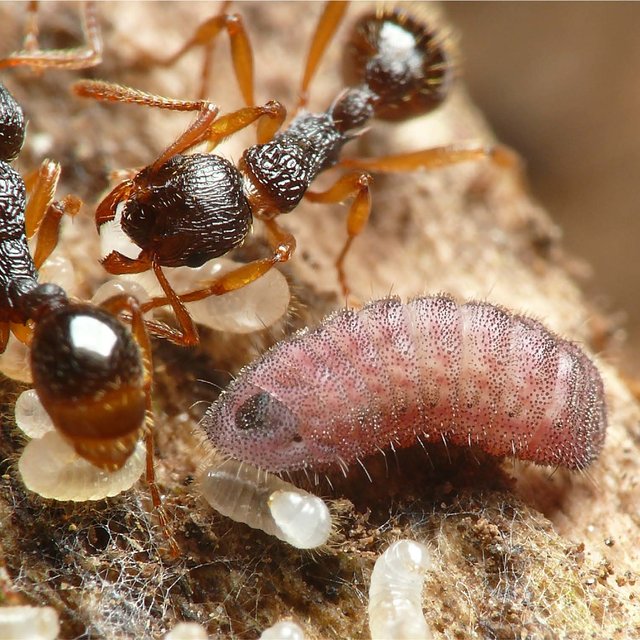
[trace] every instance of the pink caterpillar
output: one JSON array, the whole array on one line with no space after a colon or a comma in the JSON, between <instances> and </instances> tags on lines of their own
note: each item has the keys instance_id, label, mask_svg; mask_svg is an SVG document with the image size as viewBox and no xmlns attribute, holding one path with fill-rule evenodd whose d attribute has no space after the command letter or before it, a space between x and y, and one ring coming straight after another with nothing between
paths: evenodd
<instances>
[{"instance_id":1,"label":"pink caterpillar","mask_svg":"<svg viewBox=\"0 0 640 640\"><path fill-rule=\"evenodd\" d=\"M316 330L302 330L277 345L244 370L204 415L203 426L209 438L222 453L275 472L303 469L321 471L339 465L343 467L390 446L407 447L419 441L442 441L462 446L475 445L494 456L512 456L537 463L583 469L596 458L603 445L607 423L602 380L597 368L578 346L558 337L536 321L488 303L470 302L460 305L447 295L416 298L405 305L396 297L371 302L360 311L342 310L328 317Z\"/></svg>"}]
</instances>

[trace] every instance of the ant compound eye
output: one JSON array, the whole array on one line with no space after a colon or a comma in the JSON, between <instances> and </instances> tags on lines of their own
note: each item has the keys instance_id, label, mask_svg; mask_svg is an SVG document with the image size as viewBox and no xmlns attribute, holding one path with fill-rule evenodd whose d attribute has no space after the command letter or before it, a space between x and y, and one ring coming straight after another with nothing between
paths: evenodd
<instances>
[{"instance_id":1,"label":"ant compound eye","mask_svg":"<svg viewBox=\"0 0 640 640\"><path fill-rule=\"evenodd\" d=\"M274 402L278 402L267 392L263 392L252 396L241 405L236 413L235 422L236 428L245 431L263 428L267 425L270 405Z\"/></svg>"}]
</instances>

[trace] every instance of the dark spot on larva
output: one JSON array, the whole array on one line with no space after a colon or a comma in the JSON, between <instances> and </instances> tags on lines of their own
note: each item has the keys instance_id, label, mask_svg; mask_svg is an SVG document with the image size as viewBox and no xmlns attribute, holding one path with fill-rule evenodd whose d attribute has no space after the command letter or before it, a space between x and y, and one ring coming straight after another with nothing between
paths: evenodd
<instances>
[{"instance_id":1,"label":"dark spot on larva","mask_svg":"<svg viewBox=\"0 0 640 640\"><path fill-rule=\"evenodd\" d=\"M269 405L272 399L269 393L263 392L252 396L241 405L237 410L235 418L236 428L245 431L258 429L264 426L268 413Z\"/></svg>"}]
</instances>

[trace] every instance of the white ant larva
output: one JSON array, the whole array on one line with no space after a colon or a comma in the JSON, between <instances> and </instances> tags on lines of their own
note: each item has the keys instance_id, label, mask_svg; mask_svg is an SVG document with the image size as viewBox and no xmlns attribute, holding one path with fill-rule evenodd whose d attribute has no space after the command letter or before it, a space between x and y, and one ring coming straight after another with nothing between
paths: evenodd
<instances>
[{"instance_id":1,"label":"white ant larva","mask_svg":"<svg viewBox=\"0 0 640 640\"><path fill-rule=\"evenodd\" d=\"M222 296L212 296L197 301L187 302L186 306L192 319L199 324L220 331L235 333L248 333L261 330L274 324L287 312L290 299L290 292L288 282L282 273L276 269L272 269L260 278L242 288L229 292ZM164 271L168 281L177 292L191 291L238 267L239 263L227 258L219 258L207 262L199 267L166 267ZM136 296L143 304L151 296L161 296L163 292L152 271L142 273L124 274L113 279L110 283L134 283L146 292L141 295L136 292ZM123 247L113 243L127 237L119 226L112 221L102 226L100 232L103 257L115 250L123 252ZM102 231L106 226L113 227L115 231ZM103 299L108 296L101 292L99 297Z\"/></svg>"},{"instance_id":2,"label":"white ant larva","mask_svg":"<svg viewBox=\"0 0 640 640\"><path fill-rule=\"evenodd\" d=\"M180 622L173 629L164 636L164 640L208 640L208 636L204 627L198 623L188 622Z\"/></svg>"},{"instance_id":3,"label":"white ant larva","mask_svg":"<svg viewBox=\"0 0 640 640\"><path fill-rule=\"evenodd\" d=\"M55 640L58 636L60 629L58 613L51 607L21 606L0 607L0 638L9 638L13 640Z\"/></svg>"},{"instance_id":4,"label":"white ant larva","mask_svg":"<svg viewBox=\"0 0 640 640\"><path fill-rule=\"evenodd\" d=\"M433 565L431 553L425 545L409 540L401 540L392 544L377 560L372 573L369 594L369 623L372 640L431 640L433 636L422 612L422 590L425 574Z\"/></svg>"},{"instance_id":5,"label":"white ant larva","mask_svg":"<svg viewBox=\"0 0 640 640\"><path fill-rule=\"evenodd\" d=\"M21 394L16 403L16 423L25 434L33 438L25 447L18 462L18 469L26 488L46 498L62 501L81 501L96 500L114 496L130 488L139 478L144 470L145 460L145 449L143 444L139 442L131 455L120 469L110 472L95 466L77 454L73 448L54 428L48 415L42 406L34 390L27 390Z\"/></svg>"},{"instance_id":6,"label":"white ant larva","mask_svg":"<svg viewBox=\"0 0 640 640\"><path fill-rule=\"evenodd\" d=\"M200 474L200 484L203 495L210 505L223 515L274 536L300 549L312 549L326 544L330 534L332 525L329 509L322 499L298 488L274 475L247 464L230 459L219 461L214 456L205 463Z\"/></svg>"},{"instance_id":7,"label":"white ant larva","mask_svg":"<svg viewBox=\"0 0 640 640\"><path fill-rule=\"evenodd\" d=\"M259 640L304 640L305 637L303 629L293 621L285 620L284 621L280 621L262 632Z\"/></svg>"}]
</instances>

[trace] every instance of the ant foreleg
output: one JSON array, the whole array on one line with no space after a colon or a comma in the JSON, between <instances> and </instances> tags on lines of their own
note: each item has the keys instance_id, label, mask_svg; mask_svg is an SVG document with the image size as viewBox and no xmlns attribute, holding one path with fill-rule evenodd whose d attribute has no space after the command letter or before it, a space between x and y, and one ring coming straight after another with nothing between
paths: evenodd
<instances>
[{"instance_id":1,"label":"ant foreleg","mask_svg":"<svg viewBox=\"0 0 640 640\"><path fill-rule=\"evenodd\" d=\"M31 171L24 179L25 187L29 197L25 211L25 231L27 238L31 238L38 230L49 207L53 201L61 170L59 163L45 159L37 170Z\"/></svg>"},{"instance_id":2,"label":"ant foreleg","mask_svg":"<svg viewBox=\"0 0 640 640\"><path fill-rule=\"evenodd\" d=\"M160 265L156 260L152 260L152 266L154 273L166 296L165 300L171 305L181 329L181 331L176 331L171 338L173 342L182 346L193 346L197 344L199 340L197 328L186 308L183 302L168 281ZM140 307L143 313L152 308L146 303Z\"/></svg>"},{"instance_id":3,"label":"ant foreleg","mask_svg":"<svg viewBox=\"0 0 640 640\"><path fill-rule=\"evenodd\" d=\"M44 50L38 48L38 30L36 18L37 10L37 2L30 2L28 10L29 14L27 27L25 31L24 49L13 53L4 58L0 59L0 68L24 65L39 69L46 68L73 69L82 69L92 67L100 63L102 59L102 38L96 14L94 2L87 1L83 15L83 32L85 40L85 44L79 47L55 50Z\"/></svg>"},{"instance_id":4,"label":"ant foreleg","mask_svg":"<svg viewBox=\"0 0 640 640\"><path fill-rule=\"evenodd\" d=\"M30 173L25 179L25 186L30 197L25 210L25 232L28 239L38 233L38 243L33 258L34 268L39 269L55 248L58 243L58 235L60 228L60 221L63 215L75 216L82 205L82 200L70 194L57 203L53 201L60 174L60 164L51 160L44 160L37 171Z\"/></svg>"},{"instance_id":5,"label":"ant foreleg","mask_svg":"<svg viewBox=\"0 0 640 640\"><path fill-rule=\"evenodd\" d=\"M185 53L198 46L203 47L204 57L198 98L204 99L207 94L206 89L209 83L213 49L217 37L224 29L228 34L234 71L241 92L246 105L250 106L254 105L254 77L252 48L242 19L239 14L228 14L228 8L231 2L224 2L219 13L200 24L190 39L174 54L165 58L148 53L142 55L142 63L166 67L176 63Z\"/></svg>"},{"instance_id":6,"label":"ant foreleg","mask_svg":"<svg viewBox=\"0 0 640 640\"><path fill-rule=\"evenodd\" d=\"M297 107L296 112L307 105L309 99L308 88L320 62L327 48L343 18L349 3L341 0L339 1L330 1L326 3L321 16L316 26L307 57L305 69L301 83Z\"/></svg>"},{"instance_id":7,"label":"ant foreleg","mask_svg":"<svg viewBox=\"0 0 640 640\"><path fill-rule=\"evenodd\" d=\"M313 202L324 203L339 203L353 196L353 201L350 206L347 219L347 239L335 262L339 281L343 294L347 298L350 292L344 269L344 261L353 241L362 231L366 225L371 211L371 205L370 184L372 179L370 175L366 173L360 174L349 174L342 177L331 187L323 192L315 192L307 191L305 198Z\"/></svg>"},{"instance_id":8,"label":"ant foreleg","mask_svg":"<svg viewBox=\"0 0 640 640\"><path fill-rule=\"evenodd\" d=\"M524 190L526 184L523 172L523 164L521 159L514 151L503 145L487 145L463 143L456 143L402 154L385 156L374 158L353 158L343 159L338 166L361 169L368 171L390 173L439 168L462 162L488 159L498 168L505 169L512 173L519 187Z\"/></svg>"},{"instance_id":9,"label":"ant foreleg","mask_svg":"<svg viewBox=\"0 0 640 640\"><path fill-rule=\"evenodd\" d=\"M37 246L33 256L35 268L39 269L56 247L58 243L60 223L63 216L67 215L72 217L78 214L83 202L76 196L70 194L66 196L60 201L53 202L48 208L42 220L38 233Z\"/></svg>"},{"instance_id":10,"label":"ant foreleg","mask_svg":"<svg viewBox=\"0 0 640 640\"><path fill-rule=\"evenodd\" d=\"M273 247L273 255L267 258L251 261L224 274L214 280L208 286L186 293L176 294L182 303L198 301L214 295L221 295L241 288L260 278L265 274L276 264L288 261L295 250L296 245L295 238L281 227L273 220L264 220L270 245ZM166 297L156 297L140 306L143 313L155 308L167 305L172 303L171 297L167 293Z\"/></svg>"},{"instance_id":11,"label":"ant foreleg","mask_svg":"<svg viewBox=\"0 0 640 640\"><path fill-rule=\"evenodd\" d=\"M53 201L60 174L60 166L56 161L44 160L39 169L29 174L25 179L25 184L29 197L25 212L25 232L28 239L38 233L37 247L33 257L35 268L39 269L55 248L58 242L59 226L63 215L75 216L80 209L82 202L76 196L68 195L61 201L57 202Z\"/></svg>"}]
</instances>

